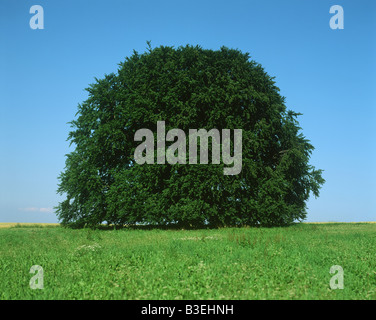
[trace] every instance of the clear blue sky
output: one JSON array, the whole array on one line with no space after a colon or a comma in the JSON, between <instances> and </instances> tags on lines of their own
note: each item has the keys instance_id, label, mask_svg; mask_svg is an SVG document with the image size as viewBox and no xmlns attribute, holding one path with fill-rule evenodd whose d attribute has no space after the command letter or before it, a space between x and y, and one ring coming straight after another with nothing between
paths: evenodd
<instances>
[{"instance_id":1,"label":"clear blue sky","mask_svg":"<svg viewBox=\"0 0 376 320\"><path fill-rule=\"evenodd\" d=\"M262 65L269 74L274 76L289 109L303 113L299 120L304 134L316 148L311 159L312 165L325 170L323 175L326 181L319 198L312 197L308 203L308 221L376 221L376 215L376 25L376 1L308 0L289 0L175 1L55 0L1 0L0 7L0 222L58 222L52 209L62 198L56 194L58 174L64 169L65 155L71 150L66 139L70 129L67 122L73 120L79 103L87 97L84 89L97 78L116 71L119 63L132 53L133 49L144 53L147 40L151 40L153 47L161 45L176 46L190 44L218 50L223 45L250 53L251 57ZM28 23L32 16L29 12L31 5L41 5L44 10L44 30L32 30ZM344 8L344 30L331 30L329 8L336 4Z\"/></svg>"}]
</instances>

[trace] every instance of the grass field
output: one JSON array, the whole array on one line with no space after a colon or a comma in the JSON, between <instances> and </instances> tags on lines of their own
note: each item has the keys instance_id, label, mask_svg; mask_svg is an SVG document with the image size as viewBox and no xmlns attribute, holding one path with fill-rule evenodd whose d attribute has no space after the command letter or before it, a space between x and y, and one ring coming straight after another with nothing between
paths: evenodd
<instances>
[{"instance_id":1,"label":"grass field","mask_svg":"<svg viewBox=\"0 0 376 320\"><path fill-rule=\"evenodd\" d=\"M130 229L114 230L66 229L56 225L16 224L0 227L0 299L230 299L376 299L376 223L331 223L327 224L300 224L284 228L227 228L212 230L150 230ZM344 288L333 290L328 286L333 275L328 272L333 265L340 265L344 271ZM43 267L44 289L31 289L29 283L34 274L28 272L34 264Z\"/></svg>"}]
</instances>

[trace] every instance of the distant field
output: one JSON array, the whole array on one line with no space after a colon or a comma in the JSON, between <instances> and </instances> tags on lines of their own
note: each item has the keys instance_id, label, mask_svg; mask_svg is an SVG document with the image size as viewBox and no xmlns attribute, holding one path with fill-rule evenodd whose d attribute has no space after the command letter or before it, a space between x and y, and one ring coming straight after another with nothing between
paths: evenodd
<instances>
[{"instance_id":1,"label":"distant field","mask_svg":"<svg viewBox=\"0 0 376 320\"><path fill-rule=\"evenodd\" d=\"M56 224L0 224L0 299L291 299L376 299L376 223L305 223L283 228L228 228L208 230L147 230L133 229L111 230L72 230L63 228ZM33 275L29 271L32 265L42 265L44 273L44 289L30 289L29 282ZM333 275L328 272L333 265L340 265L344 271L344 288L333 290L329 284Z\"/></svg>"},{"instance_id":2,"label":"distant field","mask_svg":"<svg viewBox=\"0 0 376 320\"><path fill-rule=\"evenodd\" d=\"M0 223L0 228L20 227L42 227L59 226L59 224L57 223Z\"/></svg>"}]
</instances>

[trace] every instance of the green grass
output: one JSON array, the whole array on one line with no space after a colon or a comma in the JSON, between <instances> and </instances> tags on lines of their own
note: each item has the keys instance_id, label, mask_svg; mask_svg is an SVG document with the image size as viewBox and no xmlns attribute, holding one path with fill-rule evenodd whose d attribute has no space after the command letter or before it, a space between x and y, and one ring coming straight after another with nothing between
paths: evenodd
<instances>
[{"instance_id":1,"label":"green grass","mask_svg":"<svg viewBox=\"0 0 376 320\"><path fill-rule=\"evenodd\" d=\"M376 224L366 223L351 224L331 223L327 224L300 224L285 228L228 228L213 230L134 230L130 229L114 230L71 230L56 226L42 228L37 226L0 228L0 299L289 299L376 299ZM329 284L332 275L329 271L332 265L341 265L344 271L344 289L331 290ZM30 289L29 282L33 275L29 271L32 265L41 265L44 271L44 290Z\"/></svg>"}]
</instances>

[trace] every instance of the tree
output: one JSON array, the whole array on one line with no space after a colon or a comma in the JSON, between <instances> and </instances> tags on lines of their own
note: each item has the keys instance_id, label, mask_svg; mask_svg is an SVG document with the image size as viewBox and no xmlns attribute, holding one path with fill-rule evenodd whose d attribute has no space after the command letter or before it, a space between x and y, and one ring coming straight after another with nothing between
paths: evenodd
<instances>
[{"instance_id":1,"label":"tree","mask_svg":"<svg viewBox=\"0 0 376 320\"><path fill-rule=\"evenodd\" d=\"M107 75L88 87L88 99L78 106L77 119L72 121L68 140L75 145L75 150L67 155L65 171L60 174L58 192L67 196L57 207L58 217L62 224L70 226L97 225L104 222L119 225L141 223L198 227L231 225L272 226L286 225L306 218L306 202L311 193L317 197L324 181L321 170L317 170L308 163L314 148L303 135L296 119L299 114L287 109L273 78L266 73L261 65L250 59L250 54L224 47L215 51L187 45L177 48L163 46L152 49L149 44L148 51L142 54L135 52L119 65L118 72ZM178 128L186 132L190 129L242 129L242 171L236 175L223 175L224 164L157 164L137 164L133 156L138 143L134 139L135 132L142 128L150 129L155 135L157 121L165 121L166 129Z\"/></svg>"}]
</instances>

